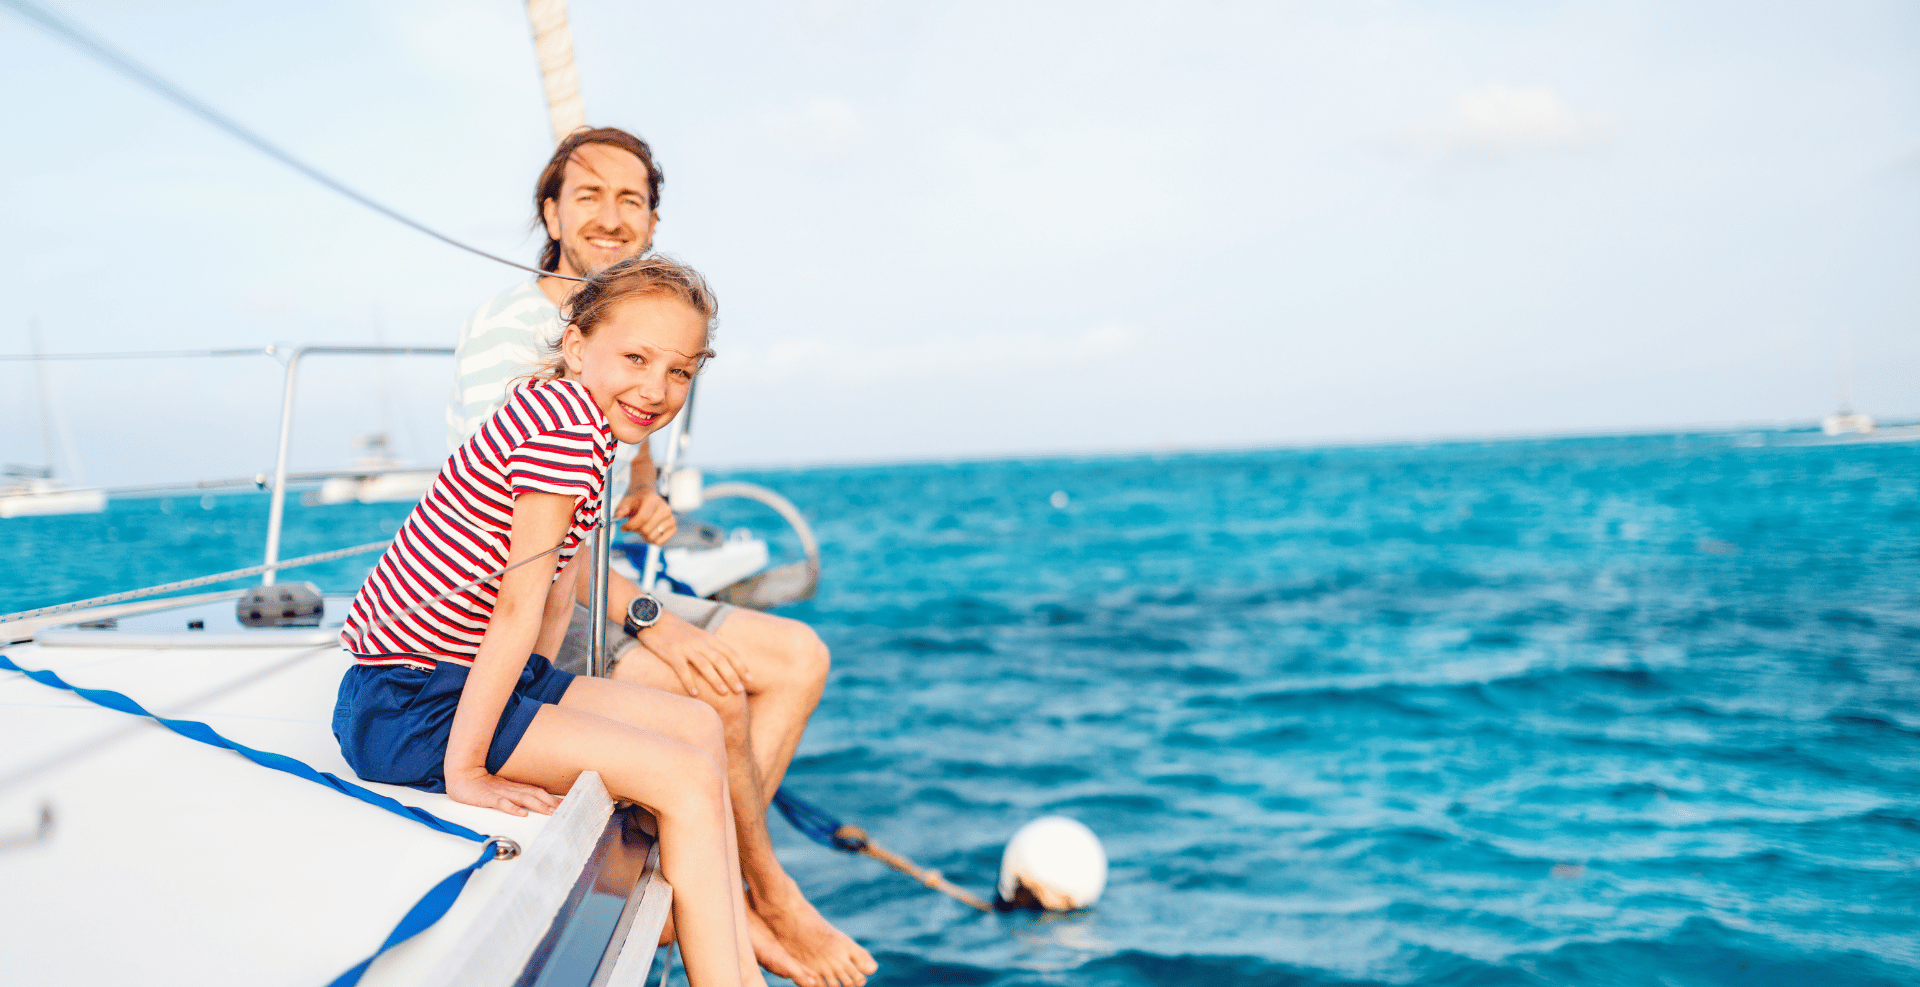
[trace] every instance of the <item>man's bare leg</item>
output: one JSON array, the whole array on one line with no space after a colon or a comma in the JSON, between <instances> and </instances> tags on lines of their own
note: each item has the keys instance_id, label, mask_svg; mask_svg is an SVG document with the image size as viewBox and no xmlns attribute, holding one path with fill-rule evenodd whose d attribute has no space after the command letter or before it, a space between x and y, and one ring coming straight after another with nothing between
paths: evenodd
<instances>
[{"instance_id":1,"label":"man's bare leg","mask_svg":"<svg viewBox=\"0 0 1920 987\"><path fill-rule=\"evenodd\" d=\"M753 917L761 919L781 949L756 951L761 964L810 987L859 987L877 967L868 952L820 916L776 860L764 816L774 787L766 783L762 766L783 776L825 681L826 649L805 625L750 611L730 614L719 633L748 663L754 682L747 695L717 695L705 688L699 697L720 712L728 756L727 773L738 837L741 869L748 885ZM640 648L627 654L613 671L616 679L682 694L682 685L670 669ZM769 660L768 647L810 643L814 646L785 661ZM776 968L790 960L813 977L797 977ZM760 709L766 708L771 726L761 724ZM773 746L770 752L760 753L761 742Z\"/></svg>"},{"instance_id":2,"label":"man's bare leg","mask_svg":"<svg viewBox=\"0 0 1920 987\"><path fill-rule=\"evenodd\" d=\"M830 667L829 649L804 623L742 608L729 614L716 635L745 659L754 678L748 689L753 749L760 768L763 795L770 801L782 782L808 722L821 697Z\"/></svg>"}]
</instances>

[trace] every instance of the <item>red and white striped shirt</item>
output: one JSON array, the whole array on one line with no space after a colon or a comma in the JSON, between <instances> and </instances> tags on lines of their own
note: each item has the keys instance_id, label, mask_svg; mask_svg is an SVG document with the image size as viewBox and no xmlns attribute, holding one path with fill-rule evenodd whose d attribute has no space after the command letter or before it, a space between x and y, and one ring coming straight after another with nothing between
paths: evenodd
<instances>
[{"instance_id":1,"label":"red and white striped shirt","mask_svg":"<svg viewBox=\"0 0 1920 987\"><path fill-rule=\"evenodd\" d=\"M507 564L513 499L530 491L575 497L573 521L560 552L532 565L552 564L555 577L597 522L602 483L617 446L608 422L583 385L571 380L533 381L513 389L504 406L454 452L358 592L341 633L343 644L363 665L404 665L431 670L441 659L472 665L494 608L500 585L499 575L400 617L393 616Z\"/></svg>"}]
</instances>

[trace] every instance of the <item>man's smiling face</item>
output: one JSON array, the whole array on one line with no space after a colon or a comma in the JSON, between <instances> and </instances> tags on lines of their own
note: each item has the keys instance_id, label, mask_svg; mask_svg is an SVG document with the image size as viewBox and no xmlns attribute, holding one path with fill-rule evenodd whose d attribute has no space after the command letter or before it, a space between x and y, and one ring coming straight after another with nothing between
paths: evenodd
<instances>
[{"instance_id":1,"label":"man's smiling face","mask_svg":"<svg viewBox=\"0 0 1920 987\"><path fill-rule=\"evenodd\" d=\"M543 202L543 217L549 237L558 242L561 254L557 274L587 277L618 262L642 254L650 246L657 217L649 197L649 175L638 157L620 148L593 143L582 145L566 162L559 196Z\"/></svg>"}]
</instances>

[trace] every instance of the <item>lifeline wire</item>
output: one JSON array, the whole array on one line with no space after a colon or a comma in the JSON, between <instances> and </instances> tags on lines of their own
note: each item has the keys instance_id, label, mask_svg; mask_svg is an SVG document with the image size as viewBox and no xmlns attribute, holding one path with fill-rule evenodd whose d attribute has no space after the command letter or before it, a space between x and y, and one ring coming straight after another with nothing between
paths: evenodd
<instances>
[{"instance_id":1,"label":"lifeline wire","mask_svg":"<svg viewBox=\"0 0 1920 987\"><path fill-rule=\"evenodd\" d=\"M313 564L384 548L390 542L380 541L274 563L261 565L140 589L4 615L0 615L0 624L162 594L168 592L216 583L281 569Z\"/></svg>"},{"instance_id":2,"label":"lifeline wire","mask_svg":"<svg viewBox=\"0 0 1920 987\"><path fill-rule=\"evenodd\" d=\"M488 573L461 585L454 587L426 600L416 602L405 609L378 619L366 628L366 633L381 629L395 621L425 607L499 576L558 551L565 546L565 537L562 542L543 552Z\"/></svg>"},{"instance_id":3,"label":"lifeline wire","mask_svg":"<svg viewBox=\"0 0 1920 987\"><path fill-rule=\"evenodd\" d=\"M380 203L324 173L263 138L158 75L88 32L25 0L0 0L14 11L40 28L236 139L330 189L386 217L460 249L539 276L574 281L586 280L524 265L455 240Z\"/></svg>"},{"instance_id":4,"label":"lifeline wire","mask_svg":"<svg viewBox=\"0 0 1920 987\"><path fill-rule=\"evenodd\" d=\"M49 361L204 357L216 357L258 355L273 355L276 351L274 346L260 347L198 350L140 351L96 353L38 354L0 354L0 361Z\"/></svg>"}]
</instances>

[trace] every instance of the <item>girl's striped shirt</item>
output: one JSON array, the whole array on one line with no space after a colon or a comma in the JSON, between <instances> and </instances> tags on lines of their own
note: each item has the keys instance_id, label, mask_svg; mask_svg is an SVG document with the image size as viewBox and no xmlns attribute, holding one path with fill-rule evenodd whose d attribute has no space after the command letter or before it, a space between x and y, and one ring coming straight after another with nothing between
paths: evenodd
<instances>
[{"instance_id":1,"label":"girl's striped shirt","mask_svg":"<svg viewBox=\"0 0 1920 987\"><path fill-rule=\"evenodd\" d=\"M439 660L472 665L497 600L499 575L400 617L393 616L507 564L513 499L527 492L557 493L575 498L573 521L560 552L550 557L556 577L597 521L604 476L616 447L609 423L584 387L574 380L539 380L514 388L503 406L454 452L357 594L341 634L344 646L364 665L404 665L431 670Z\"/></svg>"}]
</instances>

